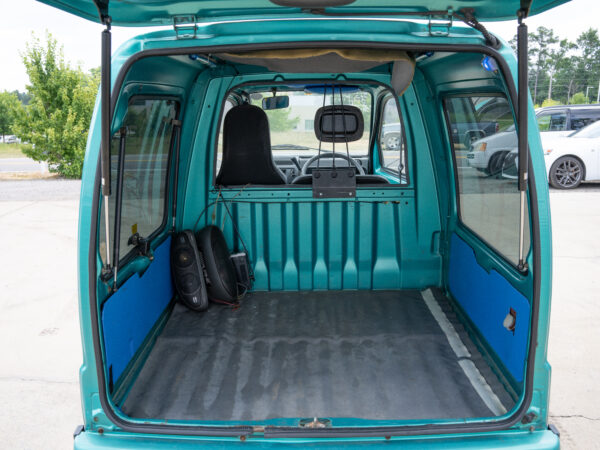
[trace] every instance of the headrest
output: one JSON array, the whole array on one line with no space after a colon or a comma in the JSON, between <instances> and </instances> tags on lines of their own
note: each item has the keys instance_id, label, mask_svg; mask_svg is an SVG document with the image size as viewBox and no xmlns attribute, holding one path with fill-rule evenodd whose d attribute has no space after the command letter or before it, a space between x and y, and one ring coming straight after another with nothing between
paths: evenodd
<instances>
[{"instance_id":1,"label":"headrest","mask_svg":"<svg viewBox=\"0 0 600 450\"><path fill-rule=\"evenodd\" d=\"M316 136L321 142L351 142L359 140L362 136L364 131L364 121L362 113L360 109L354 106L346 105L331 105L319 108L316 113L314 123L314 128Z\"/></svg>"}]
</instances>

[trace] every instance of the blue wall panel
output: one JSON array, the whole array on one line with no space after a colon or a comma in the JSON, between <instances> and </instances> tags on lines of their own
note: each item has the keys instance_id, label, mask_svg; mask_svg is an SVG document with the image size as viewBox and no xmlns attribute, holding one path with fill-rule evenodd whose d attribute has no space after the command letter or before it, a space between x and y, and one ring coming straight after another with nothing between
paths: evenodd
<instances>
[{"instance_id":1,"label":"blue wall panel","mask_svg":"<svg viewBox=\"0 0 600 450\"><path fill-rule=\"evenodd\" d=\"M131 277L104 303L102 311L102 321L107 368L112 366L113 381L117 380L173 297L173 289L170 266L170 251L171 237L154 250L154 260L141 277L135 274Z\"/></svg>"},{"instance_id":2,"label":"blue wall panel","mask_svg":"<svg viewBox=\"0 0 600 450\"><path fill-rule=\"evenodd\" d=\"M478 264L473 249L454 233L451 239L449 277L449 290L453 296L473 322L517 382L523 381L530 321L530 302L497 272L492 269L489 273ZM514 333L506 329L502 322L512 308L516 313L516 325Z\"/></svg>"}]
</instances>

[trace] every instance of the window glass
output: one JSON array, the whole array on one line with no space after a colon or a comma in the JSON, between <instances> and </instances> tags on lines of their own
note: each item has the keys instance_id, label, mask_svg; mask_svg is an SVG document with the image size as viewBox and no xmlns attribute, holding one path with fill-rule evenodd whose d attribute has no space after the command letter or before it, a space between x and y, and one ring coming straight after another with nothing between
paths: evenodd
<instances>
[{"instance_id":1,"label":"window glass","mask_svg":"<svg viewBox=\"0 0 600 450\"><path fill-rule=\"evenodd\" d=\"M379 135L379 144L381 160L381 166L387 170L399 175L406 175L405 170L405 157L406 147L403 127L396 101L392 96L384 100L384 104L381 121L381 127Z\"/></svg>"},{"instance_id":2,"label":"window glass","mask_svg":"<svg viewBox=\"0 0 600 450\"><path fill-rule=\"evenodd\" d=\"M566 117L566 111L557 111L559 112L540 113L537 117L539 131L566 131L566 126L567 122Z\"/></svg>"},{"instance_id":3,"label":"window glass","mask_svg":"<svg viewBox=\"0 0 600 450\"><path fill-rule=\"evenodd\" d=\"M570 137L577 138L600 138L600 121L597 121L583 129L571 135Z\"/></svg>"},{"instance_id":4,"label":"window glass","mask_svg":"<svg viewBox=\"0 0 600 450\"><path fill-rule=\"evenodd\" d=\"M369 154L369 146L371 115L371 92L359 90L344 92L342 99L337 88L334 97L329 89L324 99L322 88L314 91L307 89L300 91L288 91L279 93L278 95L287 95L289 99L289 107L265 111L269 122L271 145L274 156L281 153L286 154L299 150L303 150L303 155L313 155L318 153L319 143L314 130L314 121L317 110L323 106L325 100L325 105L340 104L355 106L362 111L364 122L364 132L360 140L347 143L350 155L359 156ZM271 91L262 92L258 91L252 93L250 100L251 104L262 107L262 99L274 95ZM333 147L332 143L322 142L321 150L332 151ZM335 143L335 150L346 152L345 143Z\"/></svg>"},{"instance_id":5,"label":"window glass","mask_svg":"<svg viewBox=\"0 0 600 450\"><path fill-rule=\"evenodd\" d=\"M140 236L147 238L160 228L165 219L165 205L167 193L168 166L173 130L172 120L176 118L178 106L175 101L163 99L134 99L129 105L121 126L127 128L125 148L119 251L121 259L132 249L127 242L131 236L137 232ZM115 203L118 173L118 156L120 140L120 133L115 133L111 145L111 178L112 194L110 204L110 234L113 239ZM100 222L101 258L105 258L104 244L104 218Z\"/></svg>"},{"instance_id":6,"label":"window glass","mask_svg":"<svg viewBox=\"0 0 600 450\"><path fill-rule=\"evenodd\" d=\"M595 121L596 119L595 117L583 116L574 116L572 112L571 116L571 120L570 129L573 130L579 130L589 125Z\"/></svg>"},{"instance_id":7,"label":"window glass","mask_svg":"<svg viewBox=\"0 0 600 450\"><path fill-rule=\"evenodd\" d=\"M517 186L517 138L512 110L506 98L500 95L491 95L480 97L471 95L447 98L445 104L450 129L457 179L459 217L462 223L514 264L518 264L520 219L520 196ZM529 226L527 222L525 229L525 254L529 247Z\"/></svg>"},{"instance_id":8,"label":"window glass","mask_svg":"<svg viewBox=\"0 0 600 450\"><path fill-rule=\"evenodd\" d=\"M341 104L355 106L362 111L364 122L364 131L362 136L359 140L348 143L348 150L351 156L356 157L360 156L365 157L369 155L369 150L371 119L372 95L369 91L356 88L346 90L340 99L340 90L336 88L335 101L329 88L324 99L323 88L318 87L313 90L308 89L300 90L282 90L276 92L278 96L289 96L289 107L270 110L265 110L269 123L270 139L273 156L275 160L295 157L307 159L318 154L319 142L314 131L314 121L317 110L324 105ZM262 99L273 96L273 91L271 87L246 87L249 91L241 89L237 94L237 98L245 98L252 104L262 108ZM216 169L215 174L219 173L222 157L223 135L223 125L226 114L234 105L232 98L228 98L225 104L218 135ZM330 153L333 149L332 143L322 142L321 151ZM335 151L346 153L346 143L335 143Z\"/></svg>"}]
</instances>

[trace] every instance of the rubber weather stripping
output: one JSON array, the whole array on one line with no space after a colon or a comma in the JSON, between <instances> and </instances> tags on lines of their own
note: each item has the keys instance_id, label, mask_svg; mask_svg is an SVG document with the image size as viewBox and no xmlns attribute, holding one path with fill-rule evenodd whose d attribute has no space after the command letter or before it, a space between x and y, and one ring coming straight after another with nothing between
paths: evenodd
<instances>
[{"instance_id":1,"label":"rubber weather stripping","mask_svg":"<svg viewBox=\"0 0 600 450\"><path fill-rule=\"evenodd\" d=\"M531 202L533 258L533 295L530 338L523 401L511 416L496 422L407 425L376 427L347 427L316 429L305 429L297 427L252 427L241 425L226 427L171 425L132 422L117 416L107 398L106 381L102 363L101 340L96 295L96 258L99 204L101 200L101 171L97 170L93 197L88 258L89 303L90 307L92 335L98 380L99 399L104 412L109 420L127 432L142 432L160 435L247 436L263 431L265 438L310 437L324 438L339 437L374 437L430 435L477 432L502 431L518 423L531 423L525 415L531 403L532 398L539 315L541 264L540 223L534 172L530 173L527 181ZM330 42L284 42L276 44L271 43L243 44L210 47L174 48L143 50L130 57L123 65L116 79L111 101L111 115L114 110L118 93L131 66L141 59L155 56L185 54L194 51L202 53L281 48L304 48L308 45L312 48L329 48ZM441 51L480 52L496 58L507 83L509 95L513 104L517 104L517 90L506 61L494 48L463 44L435 44L427 46L430 51ZM422 45L369 42L369 48L400 48L404 50L423 50ZM346 41L337 43L341 48L363 47L367 44L362 41ZM528 151L528 163L531 164L531 156ZM421 13L409 15L425 15Z\"/></svg>"}]
</instances>

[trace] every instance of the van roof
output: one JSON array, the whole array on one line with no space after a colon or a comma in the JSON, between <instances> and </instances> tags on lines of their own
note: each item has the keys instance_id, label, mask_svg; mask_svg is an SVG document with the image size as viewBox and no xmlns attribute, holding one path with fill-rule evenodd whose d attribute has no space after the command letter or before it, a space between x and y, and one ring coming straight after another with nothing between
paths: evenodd
<instances>
[{"instance_id":1,"label":"van roof","mask_svg":"<svg viewBox=\"0 0 600 450\"><path fill-rule=\"evenodd\" d=\"M220 20L224 18L253 19L262 18L311 16L324 14L331 15L346 15L351 14L382 17L396 15L421 13L421 18L436 12L454 12L469 8L478 21L510 20L517 18L517 10L524 8L528 10L529 15L538 14L571 0L477 0L456 0L449 5L447 0L414 0L410 2L397 0L300 0L194 0L149 1L133 0L128 1L102 0L37 0L39 1L95 22L101 22L100 16L110 16L112 24L122 26L158 26Z\"/></svg>"}]
</instances>

